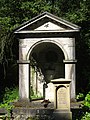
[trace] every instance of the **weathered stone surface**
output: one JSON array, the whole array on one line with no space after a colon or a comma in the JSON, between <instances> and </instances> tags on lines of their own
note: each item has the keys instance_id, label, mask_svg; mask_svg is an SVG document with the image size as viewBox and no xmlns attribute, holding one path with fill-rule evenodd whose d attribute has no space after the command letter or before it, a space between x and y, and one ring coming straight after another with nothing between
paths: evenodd
<instances>
[{"instance_id":1,"label":"weathered stone surface","mask_svg":"<svg viewBox=\"0 0 90 120\"><path fill-rule=\"evenodd\" d=\"M67 88L65 86L61 86L57 91L57 109L67 109L68 106L66 105L68 104L67 101L68 96L66 95L68 95L67 92Z\"/></svg>"},{"instance_id":2,"label":"weathered stone surface","mask_svg":"<svg viewBox=\"0 0 90 120\"><path fill-rule=\"evenodd\" d=\"M54 120L72 120L72 113L69 111L67 111L63 110L65 111L61 110L63 111L57 110L55 110L53 114L54 116Z\"/></svg>"},{"instance_id":3,"label":"weathered stone surface","mask_svg":"<svg viewBox=\"0 0 90 120\"><path fill-rule=\"evenodd\" d=\"M71 80L69 79L53 79L55 80L51 80L55 87L54 88L54 92L55 90L54 95L54 105L56 109L63 110L69 110L70 112L70 84Z\"/></svg>"},{"instance_id":4,"label":"weathered stone surface","mask_svg":"<svg viewBox=\"0 0 90 120\"><path fill-rule=\"evenodd\" d=\"M54 102L55 97L54 99L54 94L55 90L54 92L54 87L53 83L49 83L48 82L47 87L45 90L45 99L47 99L48 101L48 99L52 102Z\"/></svg>"}]
</instances>

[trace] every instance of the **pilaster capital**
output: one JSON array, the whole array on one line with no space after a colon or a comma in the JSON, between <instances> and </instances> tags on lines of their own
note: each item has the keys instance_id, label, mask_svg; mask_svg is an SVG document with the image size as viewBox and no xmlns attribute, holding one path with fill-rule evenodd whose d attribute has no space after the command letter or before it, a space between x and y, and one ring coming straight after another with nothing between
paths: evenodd
<instances>
[{"instance_id":1,"label":"pilaster capital","mask_svg":"<svg viewBox=\"0 0 90 120\"><path fill-rule=\"evenodd\" d=\"M30 64L30 60L17 60L17 63L20 64Z\"/></svg>"},{"instance_id":2,"label":"pilaster capital","mask_svg":"<svg viewBox=\"0 0 90 120\"><path fill-rule=\"evenodd\" d=\"M66 64L73 64L77 63L77 62L76 58L75 60L64 60L62 61Z\"/></svg>"}]
</instances>

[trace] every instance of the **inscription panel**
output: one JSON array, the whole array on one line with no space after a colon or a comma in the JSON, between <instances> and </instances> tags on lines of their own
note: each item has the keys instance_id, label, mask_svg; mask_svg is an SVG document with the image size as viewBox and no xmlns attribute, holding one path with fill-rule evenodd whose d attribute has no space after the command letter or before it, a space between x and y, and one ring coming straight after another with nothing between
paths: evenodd
<instances>
[{"instance_id":1,"label":"inscription panel","mask_svg":"<svg viewBox=\"0 0 90 120\"><path fill-rule=\"evenodd\" d=\"M67 109L68 108L67 105L67 91L66 87L63 86L61 87L57 90L57 108L60 109Z\"/></svg>"}]
</instances>

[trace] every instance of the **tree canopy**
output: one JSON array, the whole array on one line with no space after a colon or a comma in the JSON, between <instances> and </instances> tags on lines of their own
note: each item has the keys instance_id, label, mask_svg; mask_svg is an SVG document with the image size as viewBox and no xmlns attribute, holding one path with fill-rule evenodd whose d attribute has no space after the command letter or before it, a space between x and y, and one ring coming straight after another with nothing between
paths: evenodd
<instances>
[{"instance_id":1,"label":"tree canopy","mask_svg":"<svg viewBox=\"0 0 90 120\"><path fill-rule=\"evenodd\" d=\"M82 28L80 33L82 38L77 41L76 42L76 56L78 60L77 67L77 86L80 88L81 92L84 88L84 91L89 90L90 85L90 67L89 63L90 59L90 16L89 18L90 12L90 0L47 0L0 0L0 60L1 78L2 80L0 81L5 81L5 83L7 83L6 81L12 81L13 77L9 77L14 75L13 74L10 69L14 67L13 72L15 72L15 65L18 55L17 51L15 50L17 49L16 42L14 38L13 30L22 23L30 19L43 12L47 11L55 15L63 18L78 25ZM0 83L3 84L3 83L4 82ZM83 85L82 83L83 80Z\"/></svg>"}]
</instances>

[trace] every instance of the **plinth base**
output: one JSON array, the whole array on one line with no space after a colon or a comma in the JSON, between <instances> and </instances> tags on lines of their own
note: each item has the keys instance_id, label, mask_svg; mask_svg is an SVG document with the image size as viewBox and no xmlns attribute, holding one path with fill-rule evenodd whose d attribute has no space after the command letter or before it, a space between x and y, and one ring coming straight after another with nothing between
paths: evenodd
<instances>
[{"instance_id":1,"label":"plinth base","mask_svg":"<svg viewBox=\"0 0 90 120\"><path fill-rule=\"evenodd\" d=\"M65 110L55 110L53 114L55 119L56 120L72 120L72 112Z\"/></svg>"}]
</instances>

